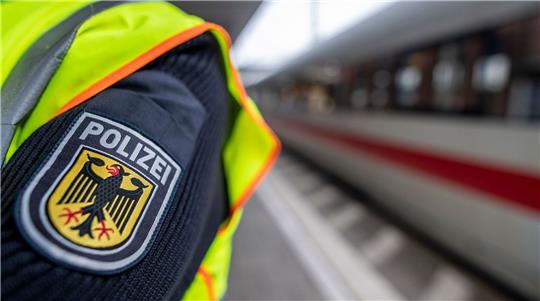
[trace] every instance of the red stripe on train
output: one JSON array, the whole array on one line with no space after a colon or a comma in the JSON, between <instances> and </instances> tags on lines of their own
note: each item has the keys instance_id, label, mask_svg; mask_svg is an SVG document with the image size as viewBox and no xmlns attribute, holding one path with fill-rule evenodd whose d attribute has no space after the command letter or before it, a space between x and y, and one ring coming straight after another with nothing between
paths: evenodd
<instances>
[{"instance_id":1,"label":"red stripe on train","mask_svg":"<svg viewBox=\"0 0 540 301\"><path fill-rule=\"evenodd\" d=\"M298 131L330 141L334 142L352 149L367 152L378 157L406 167L432 175L472 189L493 195L512 203L540 212L540 177L524 172L478 162L472 160L444 155L397 144L354 133L350 133L340 130L326 128L319 126L291 120L287 118L272 116L270 120L283 124L289 129Z\"/></svg>"}]
</instances>

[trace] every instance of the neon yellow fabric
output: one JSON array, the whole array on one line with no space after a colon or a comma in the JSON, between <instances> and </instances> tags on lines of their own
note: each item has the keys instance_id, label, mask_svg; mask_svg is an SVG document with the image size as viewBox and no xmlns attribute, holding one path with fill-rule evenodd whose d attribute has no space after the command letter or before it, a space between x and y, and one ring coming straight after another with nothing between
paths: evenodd
<instances>
[{"instance_id":1,"label":"neon yellow fabric","mask_svg":"<svg viewBox=\"0 0 540 301\"><path fill-rule=\"evenodd\" d=\"M221 299L226 291L227 287L227 282L229 271L230 261L232 250L232 239L240 221L242 213L242 210L238 210L231 218L228 225L218 234L212 243L201 265L209 273L212 278L213 288L216 298ZM210 300L208 288L204 280L199 272L186 292L183 299L187 301L204 300Z\"/></svg>"},{"instance_id":2,"label":"neon yellow fabric","mask_svg":"<svg viewBox=\"0 0 540 301\"><path fill-rule=\"evenodd\" d=\"M279 146L279 142L266 126L254 102L240 90L244 88L239 86L239 82L235 81L226 38L218 31L212 30L220 46L225 65L230 67L226 69L227 84L230 92L234 99L245 108L238 113L233 129L226 142L223 155L224 167L229 195L230 207L235 209L246 193L254 185L254 181L269 162L270 158ZM241 218L242 210L238 209L233 212L229 219L228 223L223 226L222 230L213 242L204 258L202 265L210 274L213 279L213 288L218 299L222 298L227 288L228 273L230 264L232 237ZM184 296L184 300L209 300L208 289L199 273ZM243 102L241 97L245 97Z\"/></svg>"},{"instance_id":3,"label":"neon yellow fabric","mask_svg":"<svg viewBox=\"0 0 540 301\"><path fill-rule=\"evenodd\" d=\"M56 25L79 9L87 5L91 1L53 2L0 2L2 44L1 45L2 60L1 86L16 63L28 48L39 38L51 28Z\"/></svg>"},{"instance_id":4,"label":"neon yellow fabric","mask_svg":"<svg viewBox=\"0 0 540 301\"><path fill-rule=\"evenodd\" d=\"M140 55L168 37L204 22L203 20L186 14L178 10L173 4L154 2L152 3L135 3L123 4L104 11L88 19L80 28L73 43L60 66L47 87L38 103L26 120L18 126L6 155L5 162L9 160L15 151L34 131L52 118L65 104L92 84ZM96 47L96 45L107 45L107 47Z\"/></svg>"},{"instance_id":5,"label":"neon yellow fabric","mask_svg":"<svg viewBox=\"0 0 540 301\"><path fill-rule=\"evenodd\" d=\"M229 196L231 200L238 200L251 184L254 178L260 172L261 166L265 164L266 156L261 156L261 154L267 154L269 149L273 148L275 144L275 139L256 124L250 119L245 111L241 111L238 115L236 125L229 138L224 150L224 158L225 170L227 178L235 178L236 180L228 186L229 190Z\"/></svg>"},{"instance_id":6,"label":"neon yellow fabric","mask_svg":"<svg viewBox=\"0 0 540 301\"><path fill-rule=\"evenodd\" d=\"M159 2L150 3L126 3L101 12L84 22L78 31L76 37L57 71L49 83L36 106L25 121L17 126L17 130L6 155L6 162L24 141L37 129L55 116L60 109L76 96L96 82L104 78L170 37L187 31L203 24L204 20L186 14L171 4ZM233 122L231 133L226 142L223 154L224 166L231 208L235 209L216 237L205 257L202 264L212 277L216 296L221 299L226 289L231 250L231 240L241 217L240 205L245 201L249 193L272 161L280 144L264 122L253 101L246 96L230 61L227 36L217 27L209 26L221 49L225 67L227 84L233 101L238 102L242 108ZM208 300L208 287L199 274L186 293L185 300ZM94 45L107 45L107 47L98 47Z\"/></svg>"},{"instance_id":7,"label":"neon yellow fabric","mask_svg":"<svg viewBox=\"0 0 540 301\"><path fill-rule=\"evenodd\" d=\"M249 97L245 96L246 97L244 105L249 107L255 116L249 116L245 108L238 114L235 126L225 146L223 160L224 158L225 171L227 178L236 179L228 185L229 199L233 202L232 207L234 207L248 187L253 184L252 181L258 174L268 158L271 152L276 146L276 139L269 130L260 124L264 122L254 103ZM242 104L241 100L243 87L239 87L235 80L232 68L226 68L226 72L228 88L235 100ZM214 35L221 47L223 59L224 57L225 66L232 66L227 43L224 37L218 31L213 31ZM260 120L253 120L257 118Z\"/></svg>"}]
</instances>

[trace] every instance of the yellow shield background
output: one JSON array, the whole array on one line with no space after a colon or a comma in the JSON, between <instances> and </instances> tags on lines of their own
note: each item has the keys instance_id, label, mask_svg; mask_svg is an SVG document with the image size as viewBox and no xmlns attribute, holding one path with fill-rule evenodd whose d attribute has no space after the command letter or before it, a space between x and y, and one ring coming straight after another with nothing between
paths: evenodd
<instances>
[{"instance_id":1,"label":"yellow shield background","mask_svg":"<svg viewBox=\"0 0 540 301\"><path fill-rule=\"evenodd\" d=\"M84 148L83 148L77 156L76 160L63 177L47 201L47 212L49 219L57 232L70 241L79 245L96 249L113 248L123 243L132 233L135 228L146 205L154 189L154 185L139 173L122 162L118 161L100 153ZM88 215L77 214L77 221L72 219L66 224L68 218L66 212L75 212L86 206L91 205L93 201L82 200L76 203L68 203L58 204L60 200L69 189L74 189L72 184L88 159L87 155L104 160L105 166L93 166L92 169L95 174L104 179L111 175L107 172L106 166L114 164L120 164L129 175L124 177L121 186L122 189L133 190L138 188L130 182L132 178L138 179L143 185L147 186L134 206L132 213L128 218L125 228L121 232L113 221L109 210L104 209L105 221L106 227L113 229L99 239L99 230L96 229L101 227L96 217L92 223L92 230L94 238L89 237L89 235L79 236L79 232L71 228L82 223ZM117 197L110 205L105 207L111 208L118 199ZM128 208L124 208L118 207L118 210L130 210ZM84 189L85 186L83 182L80 189Z\"/></svg>"}]
</instances>

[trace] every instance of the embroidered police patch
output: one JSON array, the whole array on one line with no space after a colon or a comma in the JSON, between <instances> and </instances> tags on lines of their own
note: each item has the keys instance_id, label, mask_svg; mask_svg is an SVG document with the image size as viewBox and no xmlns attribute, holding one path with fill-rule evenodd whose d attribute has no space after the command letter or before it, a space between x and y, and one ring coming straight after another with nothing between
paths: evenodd
<instances>
[{"instance_id":1,"label":"embroidered police patch","mask_svg":"<svg viewBox=\"0 0 540 301\"><path fill-rule=\"evenodd\" d=\"M17 222L26 239L45 255L55 261L76 268L106 274L120 271L132 265L145 254L175 191L181 172L180 166L160 147L133 129L110 119L84 111L76 120L70 130L61 140L54 151L33 177L22 193L17 206Z\"/></svg>"}]
</instances>

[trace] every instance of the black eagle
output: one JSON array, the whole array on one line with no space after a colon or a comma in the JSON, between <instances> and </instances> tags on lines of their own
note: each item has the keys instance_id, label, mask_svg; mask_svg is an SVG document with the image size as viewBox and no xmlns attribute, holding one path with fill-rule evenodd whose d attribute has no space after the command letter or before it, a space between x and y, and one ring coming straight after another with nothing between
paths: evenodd
<instances>
[{"instance_id":1,"label":"black eagle","mask_svg":"<svg viewBox=\"0 0 540 301\"><path fill-rule=\"evenodd\" d=\"M124 230L143 192L144 188L148 187L139 180L135 178L131 178L131 183L138 188L134 190L127 190L120 187L124 177L129 175L120 164L115 164L105 166L110 176L102 178L92 170L92 165L100 166L104 166L105 162L98 158L87 155L88 160L83 166L63 195L57 204L93 203L83 207L79 211L71 212L68 208L64 208L68 213L62 216L68 216L67 225L72 217L77 221L76 214L80 213L83 217L86 216L85 220L80 224L71 228L71 229L79 231L79 236L89 235L90 238L94 239L91 226L94 219L97 218L102 227L97 229L101 230L99 238L104 234L108 237L107 231L113 231L106 228L104 223L105 219L104 210L108 212L118 230L122 233Z\"/></svg>"}]
</instances>

